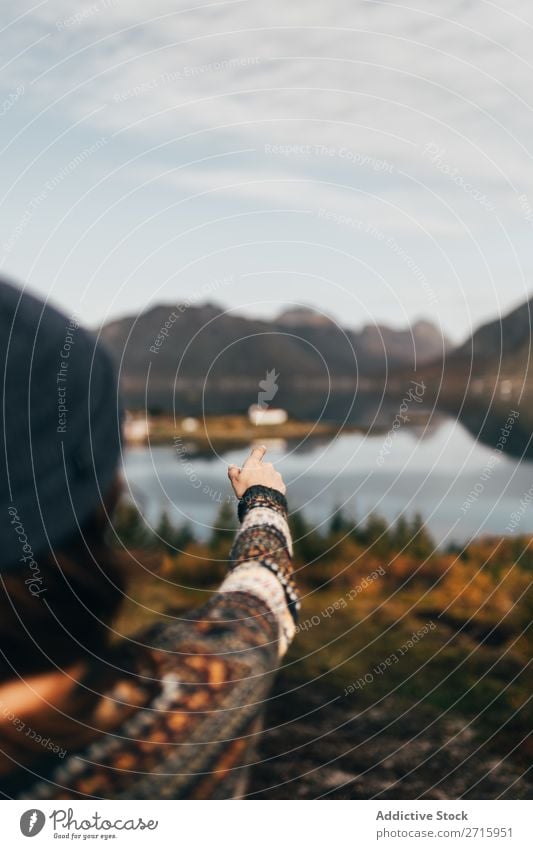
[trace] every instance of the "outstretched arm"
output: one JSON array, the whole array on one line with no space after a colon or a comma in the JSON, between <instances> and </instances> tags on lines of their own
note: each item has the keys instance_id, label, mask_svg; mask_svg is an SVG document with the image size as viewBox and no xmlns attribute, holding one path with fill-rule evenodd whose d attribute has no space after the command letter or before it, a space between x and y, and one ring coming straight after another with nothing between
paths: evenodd
<instances>
[{"instance_id":1,"label":"outstretched arm","mask_svg":"<svg viewBox=\"0 0 533 849\"><path fill-rule=\"evenodd\" d=\"M253 451L241 470L231 467L229 475L239 500L240 527L230 554L230 572L210 602L176 625L161 627L162 671L179 681L175 700L168 709L178 713L181 721L170 736L174 746L164 765L165 778L156 778L158 796L165 798L227 798L242 793L247 765L253 757L265 702L269 697L273 676L295 633L299 603L292 570L292 543L287 520L287 505L283 480L271 465L262 463L266 448ZM154 792L152 777L137 788L138 798Z\"/></svg>"},{"instance_id":2,"label":"outstretched arm","mask_svg":"<svg viewBox=\"0 0 533 849\"><path fill-rule=\"evenodd\" d=\"M33 786L27 798L116 798L141 799L166 798L232 798L244 794L248 764L253 763L256 742L261 730L263 708L269 697L274 674L294 635L299 604L292 574L292 546L287 520L284 482L270 464L263 464L264 448L254 450L241 470L233 467L228 471L239 500L240 526L230 556L230 571L219 590L206 605L169 624L160 623L137 637L136 646L126 649L131 676L119 680L106 695L107 703L140 705L113 733L103 734L96 743L69 757L43 781Z\"/></svg>"},{"instance_id":3,"label":"outstretched arm","mask_svg":"<svg viewBox=\"0 0 533 849\"><path fill-rule=\"evenodd\" d=\"M230 574L221 587L221 592L241 591L248 592L261 598L277 617L279 629L279 657L283 656L294 635L300 605L293 577L292 560L292 543L287 517L286 487L281 476L272 465L262 462L267 448L261 447L254 449L241 470L232 465L228 473L236 494L239 498L239 517L241 526L230 555Z\"/></svg>"}]
</instances>

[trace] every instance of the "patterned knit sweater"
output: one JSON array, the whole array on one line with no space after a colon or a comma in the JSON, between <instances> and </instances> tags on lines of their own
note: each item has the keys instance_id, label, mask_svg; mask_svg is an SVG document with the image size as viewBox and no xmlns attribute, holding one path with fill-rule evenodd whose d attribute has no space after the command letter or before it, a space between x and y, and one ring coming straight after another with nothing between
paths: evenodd
<instances>
[{"instance_id":1,"label":"patterned knit sweater","mask_svg":"<svg viewBox=\"0 0 533 849\"><path fill-rule=\"evenodd\" d=\"M271 687L273 675L294 635L299 604L292 574L292 549L285 498L277 491L257 486L249 489L239 504L240 528L231 552L229 573L215 596L205 606L170 624L157 624L131 640L112 660L121 673L105 694L106 699L134 707L125 721L111 733L104 734L81 750L68 749L63 761L49 752L42 760L0 782L0 794L5 798L46 799L137 799L172 798L220 799L240 797L245 792L247 773L261 729L262 707Z\"/></svg>"}]
</instances>

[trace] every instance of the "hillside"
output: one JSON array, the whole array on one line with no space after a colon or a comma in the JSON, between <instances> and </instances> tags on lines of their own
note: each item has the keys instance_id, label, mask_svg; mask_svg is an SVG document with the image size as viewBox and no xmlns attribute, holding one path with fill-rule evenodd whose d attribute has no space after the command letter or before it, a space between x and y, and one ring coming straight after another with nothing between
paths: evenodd
<instances>
[{"instance_id":1,"label":"hillside","mask_svg":"<svg viewBox=\"0 0 533 849\"><path fill-rule=\"evenodd\" d=\"M520 408L520 423L513 429L512 440L518 440L514 450L520 452L527 450L533 425L533 415L527 402L533 395L533 377L531 366L533 315L533 297L505 315L482 325L462 344L429 362L423 363L418 370L418 378L426 383L425 401L455 415L459 414L461 419L477 437L485 438L486 419L502 420L490 436L491 441L512 409ZM388 392L399 392L408 377L404 370L398 369L388 381ZM510 439L506 448L513 451Z\"/></svg>"},{"instance_id":2,"label":"hillside","mask_svg":"<svg viewBox=\"0 0 533 849\"><path fill-rule=\"evenodd\" d=\"M450 357L451 362L471 362L473 375L499 371L513 376L518 370L523 372L527 367L530 356L533 322L533 297L505 315L483 325L463 344L454 350Z\"/></svg>"},{"instance_id":3,"label":"hillside","mask_svg":"<svg viewBox=\"0 0 533 849\"><path fill-rule=\"evenodd\" d=\"M235 315L212 303L198 306L157 306L138 316L128 316L105 325L101 332L119 367L126 404L130 407L144 407L146 399L149 408L167 412L241 413L258 400L259 384L272 369L279 377L272 401L287 408L294 417L317 416L334 392L337 400L344 392L347 401L353 401L354 389L361 388L361 381L377 385L379 392L388 369L401 367L410 370L441 355L448 345L435 325L419 321L411 329L399 330L376 326L357 331L341 328L327 317L311 309L301 308L286 311L272 322Z\"/></svg>"}]
</instances>

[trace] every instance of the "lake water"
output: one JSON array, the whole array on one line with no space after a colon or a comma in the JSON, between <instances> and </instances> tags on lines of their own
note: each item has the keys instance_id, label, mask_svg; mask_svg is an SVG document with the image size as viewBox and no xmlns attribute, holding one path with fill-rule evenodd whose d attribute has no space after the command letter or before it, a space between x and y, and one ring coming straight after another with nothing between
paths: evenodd
<instances>
[{"instance_id":1,"label":"lake water","mask_svg":"<svg viewBox=\"0 0 533 849\"><path fill-rule=\"evenodd\" d=\"M391 444L385 445L387 434L342 434L327 442L309 441L296 447L274 442L269 452L269 459L276 464L287 482L291 510L299 509L318 526L328 522L336 507L344 504L346 513L362 521L373 511L392 522L402 513L408 516L420 511L439 546L464 541L478 535L507 533L506 527L533 483L533 462L507 455L477 441L457 420L438 415L428 426L404 427L396 431ZM179 458L173 447L129 448L125 456L124 471L127 484L139 508L150 524L156 523L165 510L175 524L190 522L197 536L203 538L208 535L221 504L230 494L226 467L231 463L241 463L247 452L246 448L203 457ZM525 510L515 533L533 533L533 504Z\"/></svg>"}]
</instances>

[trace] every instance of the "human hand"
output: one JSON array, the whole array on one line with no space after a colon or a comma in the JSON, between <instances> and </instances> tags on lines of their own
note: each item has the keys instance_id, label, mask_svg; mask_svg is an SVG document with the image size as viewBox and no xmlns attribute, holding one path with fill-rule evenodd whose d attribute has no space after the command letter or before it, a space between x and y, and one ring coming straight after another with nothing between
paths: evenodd
<instances>
[{"instance_id":1,"label":"human hand","mask_svg":"<svg viewBox=\"0 0 533 849\"><path fill-rule=\"evenodd\" d=\"M271 488L281 492L284 496L286 493L286 486L280 473L275 470L273 464L269 463L264 463L263 460L267 450L265 446L261 446L253 449L251 453L243 465L242 469L235 465L230 466L228 470L228 475L237 498L241 498L250 486L260 485Z\"/></svg>"}]
</instances>

